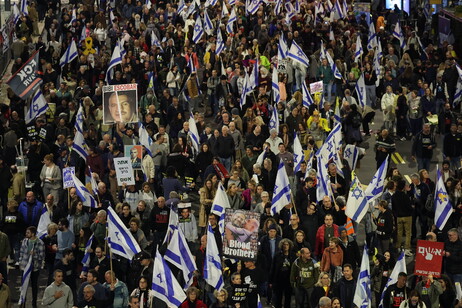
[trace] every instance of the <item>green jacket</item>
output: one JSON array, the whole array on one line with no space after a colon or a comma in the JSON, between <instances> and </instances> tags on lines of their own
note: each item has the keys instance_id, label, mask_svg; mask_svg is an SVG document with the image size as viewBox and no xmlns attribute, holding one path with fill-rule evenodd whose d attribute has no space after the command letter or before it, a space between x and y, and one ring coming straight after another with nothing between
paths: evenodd
<instances>
[{"instance_id":1,"label":"green jacket","mask_svg":"<svg viewBox=\"0 0 462 308\"><path fill-rule=\"evenodd\" d=\"M8 257L11 251L9 242L8 237L6 234L0 231L0 260L4 258Z\"/></svg>"},{"instance_id":2,"label":"green jacket","mask_svg":"<svg viewBox=\"0 0 462 308\"><path fill-rule=\"evenodd\" d=\"M333 81L334 80L334 76L331 68L329 65L325 66L321 65L318 69L317 76L321 80L323 81L323 84L327 84ZM322 76L324 77L321 77Z\"/></svg>"},{"instance_id":3,"label":"green jacket","mask_svg":"<svg viewBox=\"0 0 462 308\"><path fill-rule=\"evenodd\" d=\"M434 280L429 287L430 288L425 288L423 281L421 281L417 284L415 289L421 294L427 293L431 303L431 307L426 307L429 308L438 308L439 306L439 297L443 292L442 286L441 285L439 281L435 280Z\"/></svg>"},{"instance_id":4,"label":"green jacket","mask_svg":"<svg viewBox=\"0 0 462 308\"><path fill-rule=\"evenodd\" d=\"M297 287L302 287L307 289L314 287L315 283L317 283L319 275L319 269L315 267L315 265L312 259L310 259L304 263L300 257L294 261L291 268L290 281L292 286Z\"/></svg>"}]
</instances>

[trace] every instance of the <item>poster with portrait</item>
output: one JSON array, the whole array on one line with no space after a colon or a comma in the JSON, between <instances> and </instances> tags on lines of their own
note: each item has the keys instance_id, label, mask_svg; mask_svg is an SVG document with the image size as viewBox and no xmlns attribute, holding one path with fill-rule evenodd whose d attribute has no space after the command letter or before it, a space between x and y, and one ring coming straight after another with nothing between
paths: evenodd
<instances>
[{"instance_id":1,"label":"poster with portrait","mask_svg":"<svg viewBox=\"0 0 462 308\"><path fill-rule=\"evenodd\" d=\"M225 224L225 234L223 242L223 255L232 259L251 260L255 261L257 259L258 243L258 233L260 222L260 214L255 212L240 210L226 209Z\"/></svg>"},{"instance_id":2,"label":"poster with portrait","mask_svg":"<svg viewBox=\"0 0 462 308\"><path fill-rule=\"evenodd\" d=\"M133 170L140 170L141 168L142 154L142 146L140 145L125 145L124 150L124 156L130 159L132 166Z\"/></svg>"},{"instance_id":3,"label":"poster with portrait","mask_svg":"<svg viewBox=\"0 0 462 308\"><path fill-rule=\"evenodd\" d=\"M103 124L112 124L120 122L123 123L134 123L138 122L138 109L137 88L137 84L124 84L120 85L103 86Z\"/></svg>"}]
</instances>

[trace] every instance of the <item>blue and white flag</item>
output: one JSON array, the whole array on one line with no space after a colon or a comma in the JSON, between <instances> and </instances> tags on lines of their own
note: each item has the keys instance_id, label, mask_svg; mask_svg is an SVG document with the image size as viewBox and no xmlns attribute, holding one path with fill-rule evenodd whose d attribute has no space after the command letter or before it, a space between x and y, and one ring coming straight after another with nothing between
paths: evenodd
<instances>
[{"instance_id":1,"label":"blue and white flag","mask_svg":"<svg viewBox=\"0 0 462 308\"><path fill-rule=\"evenodd\" d=\"M126 227L112 207L108 207L107 211L108 215L107 226L107 232L108 243L113 253L125 258L132 261L133 256L137 254L141 251L140 247L136 241L133 237L131 233Z\"/></svg>"},{"instance_id":2,"label":"blue and white flag","mask_svg":"<svg viewBox=\"0 0 462 308\"><path fill-rule=\"evenodd\" d=\"M96 181L92 173L91 167L89 166L87 167L89 168L90 180L91 188L93 195L97 196L98 194L98 186Z\"/></svg>"},{"instance_id":3,"label":"blue and white flag","mask_svg":"<svg viewBox=\"0 0 462 308\"><path fill-rule=\"evenodd\" d=\"M229 16L229 14L230 14L225 1L223 1L222 10L221 17L220 15L220 20L224 18ZM220 28L219 26L218 28Z\"/></svg>"},{"instance_id":4,"label":"blue and white flag","mask_svg":"<svg viewBox=\"0 0 462 308\"><path fill-rule=\"evenodd\" d=\"M186 6L184 0L180 0L178 4L177 14L181 15L181 14Z\"/></svg>"},{"instance_id":5,"label":"blue and white flag","mask_svg":"<svg viewBox=\"0 0 462 308\"><path fill-rule=\"evenodd\" d=\"M276 0L276 2L274 10L275 15L277 16L281 13L281 9L283 4L283 1L281 0Z\"/></svg>"},{"instance_id":6,"label":"blue and white flag","mask_svg":"<svg viewBox=\"0 0 462 308\"><path fill-rule=\"evenodd\" d=\"M398 39L400 42L400 48L403 49L405 48L405 37L401 27L400 28L400 23L401 22L397 21L394 29L393 33L392 33L394 37Z\"/></svg>"},{"instance_id":7,"label":"blue and white flag","mask_svg":"<svg viewBox=\"0 0 462 308\"><path fill-rule=\"evenodd\" d=\"M324 44L325 43L321 42L320 53L319 60L321 63L323 59L326 58L326 53L327 53L325 49Z\"/></svg>"},{"instance_id":8,"label":"blue and white flag","mask_svg":"<svg viewBox=\"0 0 462 308\"><path fill-rule=\"evenodd\" d=\"M202 20L201 19L199 14L196 20L194 28L193 39L194 43L198 43L204 34L204 28L202 24Z\"/></svg>"},{"instance_id":9,"label":"blue and white flag","mask_svg":"<svg viewBox=\"0 0 462 308\"><path fill-rule=\"evenodd\" d=\"M207 237L206 252L204 260L203 276L206 282L216 290L220 291L224 287L224 282L222 272L222 266L220 257L213 229L209 223L207 229Z\"/></svg>"},{"instance_id":10,"label":"blue and white flag","mask_svg":"<svg viewBox=\"0 0 462 308\"><path fill-rule=\"evenodd\" d=\"M261 302L260 296L258 293L257 308L263 308L263 306Z\"/></svg>"},{"instance_id":11,"label":"blue and white flag","mask_svg":"<svg viewBox=\"0 0 462 308\"><path fill-rule=\"evenodd\" d=\"M111 59L107 70L106 77L106 82L109 84L113 77L113 69L118 65L122 63L122 58L121 51L120 42L118 42L115 47L113 51Z\"/></svg>"},{"instance_id":12,"label":"blue and white flag","mask_svg":"<svg viewBox=\"0 0 462 308\"><path fill-rule=\"evenodd\" d=\"M197 269L195 261L193 256L189 248L183 232L181 229L175 229L173 234L164 256L165 259L182 271L184 280L186 283L184 289L190 287L193 282L193 274Z\"/></svg>"},{"instance_id":13,"label":"blue and white flag","mask_svg":"<svg viewBox=\"0 0 462 308\"><path fill-rule=\"evenodd\" d=\"M376 172L374 176L367 187L365 191L366 198L368 199L368 202L372 202L379 198L382 194L384 187L385 180L387 171L388 170L389 156L387 156L387 157Z\"/></svg>"},{"instance_id":14,"label":"blue and white flag","mask_svg":"<svg viewBox=\"0 0 462 308\"><path fill-rule=\"evenodd\" d=\"M189 131L188 135L190 136L192 143L193 148L196 154L200 153L199 152L200 144L200 140L198 131L196 123L194 119L194 116L191 112L190 115L188 122L189 122Z\"/></svg>"},{"instance_id":15,"label":"blue and white flag","mask_svg":"<svg viewBox=\"0 0 462 308\"><path fill-rule=\"evenodd\" d=\"M153 143L153 141L148 132L144 126L140 121L139 123L139 141L140 145L144 146L147 152L151 157L152 155L151 150L151 146Z\"/></svg>"},{"instance_id":16,"label":"blue and white flag","mask_svg":"<svg viewBox=\"0 0 462 308\"><path fill-rule=\"evenodd\" d=\"M173 236L175 230L178 229L178 225L179 223L178 219L178 215L174 209L170 208L170 212L168 226L167 231L165 237L162 244L169 243L171 239Z\"/></svg>"},{"instance_id":17,"label":"blue and white flag","mask_svg":"<svg viewBox=\"0 0 462 308\"><path fill-rule=\"evenodd\" d=\"M311 95L310 94L308 87L305 80L302 83L302 105L307 108L315 103Z\"/></svg>"},{"instance_id":18,"label":"blue and white flag","mask_svg":"<svg viewBox=\"0 0 462 308\"><path fill-rule=\"evenodd\" d=\"M288 47L283 35L283 33L281 33L279 38L278 51L278 59L285 59L288 55Z\"/></svg>"},{"instance_id":19,"label":"blue and white flag","mask_svg":"<svg viewBox=\"0 0 462 308\"><path fill-rule=\"evenodd\" d=\"M276 68L273 68L272 77L272 86L273 98L275 105L276 106L280 101L280 96L279 83L278 85L279 80L278 76L278 72Z\"/></svg>"},{"instance_id":20,"label":"blue and white flag","mask_svg":"<svg viewBox=\"0 0 462 308\"><path fill-rule=\"evenodd\" d=\"M357 222L360 222L363 217L366 213L368 209L366 205L368 200L365 200L365 194L361 183L358 178L354 172L352 172L352 181L350 185L350 189L345 210L345 214L352 219L355 217Z\"/></svg>"},{"instance_id":21,"label":"blue and white flag","mask_svg":"<svg viewBox=\"0 0 462 308\"><path fill-rule=\"evenodd\" d=\"M325 3L327 7L326 6L326 10L330 12L334 9L334 5L332 4L330 0L327 0Z\"/></svg>"},{"instance_id":22,"label":"blue and white flag","mask_svg":"<svg viewBox=\"0 0 462 308\"><path fill-rule=\"evenodd\" d=\"M48 226L51 222L52 224L51 217L51 216L45 203L42 208L40 217L37 228L37 234L36 236L41 239L45 236L46 236L48 232L47 233Z\"/></svg>"},{"instance_id":23,"label":"blue and white flag","mask_svg":"<svg viewBox=\"0 0 462 308\"><path fill-rule=\"evenodd\" d=\"M404 250L402 251L394 267L382 292L380 303L378 307L380 308L384 308L383 303L383 301L384 295L388 287L396 283L398 279L399 273L403 272L407 273Z\"/></svg>"},{"instance_id":24,"label":"blue and white flag","mask_svg":"<svg viewBox=\"0 0 462 308\"><path fill-rule=\"evenodd\" d=\"M94 234L92 234L88 240L85 247L85 253L83 257L81 262L83 266L82 268L81 275L84 275L89 272L88 271L90 267L91 255L92 254L88 251L91 249L93 242L94 238Z\"/></svg>"},{"instance_id":25,"label":"blue and white flag","mask_svg":"<svg viewBox=\"0 0 462 308\"><path fill-rule=\"evenodd\" d=\"M280 160L278 167L273 194L271 210L272 215L279 213L282 208L291 203L291 193L290 184L286 170L284 164L282 160Z\"/></svg>"},{"instance_id":26,"label":"blue and white flag","mask_svg":"<svg viewBox=\"0 0 462 308\"><path fill-rule=\"evenodd\" d=\"M378 43L377 47L378 55L379 60L381 60L383 56L383 52L381 42L378 38L377 43Z\"/></svg>"},{"instance_id":27,"label":"blue and white flag","mask_svg":"<svg viewBox=\"0 0 462 308\"><path fill-rule=\"evenodd\" d=\"M82 158L86 161L86 160L88 156L88 147L85 141L84 137L82 133L78 131L76 131L76 134L75 134L72 146L72 150L76 151Z\"/></svg>"},{"instance_id":28,"label":"blue and white flag","mask_svg":"<svg viewBox=\"0 0 462 308\"><path fill-rule=\"evenodd\" d=\"M342 19L346 17L347 17L344 13L344 11L341 5L339 0L337 0L335 4L335 13L338 14L338 18L341 19Z\"/></svg>"},{"instance_id":29,"label":"blue and white flag","mask_svg":"<svg viewBox=\"0 0 462 308\"><path fill-rule=\"evenodd\" d=\"M206 8L210 6L212 7L215 6L218 1L219 0L206 0L205 5Z\"/></svg>"},{"instance_id":30,"label":"blue and white flag","mask_svg":"<svg viewBox=\"0 0 462 308\"><path fill-rule=\"evenodd\" d=\"M245 77L243 85L242 92L240 100L240 104L241 110L242 110L246 100L246 97L252 93L252 88L250 87L250 83L248 74L245 71L244 73Z\"/></svg>"},{"instance_id":31,"label":"blue and white flag","mask_svg":"<svg viewBox=\"0 0 462 308\"><path fill-rule=\"evenodd\" d=\"M83 132L84 116L83 106L81 104L76 115L76 118L74 126L77 131L83 133Z\"/></svg>"},{"instance_id":32,"label":"blue and white flag","mask_svg":"<svg viewBox=\"0 0 462 308\"><path fill-rule=\"evenodd\" d=\"M295 0L294 9L294 10L296 14L300 13L300 4L299 0Z\"/></svg>"},{"instance_id":33,"label":"blue and white flag","mask_svg":"<svg viewBox=\"0 0 462 308\"><path fill-rule=\"evenodd\" d=\"M308 58L301 48L302 47L299 47L295 41L292 41L292 44L290 48L288 53L288 57L297 62L307 67L309 66L309 60Z\"/></svg>"},{"instance_id":34,"label":"blue and white flag","mask_svg":"<svg viewBox=\"0 0 462 308\"><path fill-rule=\"evenodd\" d=\"M375 26L373 22L372 21L369 25L369 32L367 45L367 49L370 50L377 46L377 36L375 32Z\"/></svg>"},{"instance_id":35,"label":"blue and white flag","mask_svg":"<svg viewBox=\"0 0 462 308\"><path fill-rule=\"evenodd\" d=\"M343 78L340 72L331 56L329 52L326 52L326 57L333 73L335 78L339 79L343 79Z\"/></svg>"},{"instance_id":36,"label":"blue and white flag","mask_svg":"<svg viewBox=\"0 0 462 308\"><path fill-rule=\"evenodd\" d=\"M373 64L373 68L375 72L377 77L376 86L379 86L380 82L381 68L380 60L379 49L378 48L374 50Z\"/></svg>"},{"instance_id":37,"label":"blue and white flag","mask_svg":"<svg viewBox=\"0 0 462 308\"><path fill-rule=\"evenodd\" d=\"M191 2L187 9L186 13L183 18L185 20L190 16L194 14L196 10L196 4L194 0L193 2Z\"/></svg>"},{"instance_id":38,"label":"blue and white flag","mask_svg":"<svg viewBox=\"0 0 462 308\"><path fill-rule=\"evenodd\" d=\"M155 46L161 49L162 52L163 50L161 43L156 35L154 31L151 31L151 47L154 46Z\"/></svg>"},{"instance_id":39,"label":"blue and white flag","mask_svg":"<svg viewBox=\"0 0 462 308\"><path fill-rule=\"evenodd\" d=\"M361 263L360 272L358 277L356 286L355 291L353 303L356 307L361 308L367 308L371 307L372 296L371 291L370 266L369 261L369 257L367 245L365 245Z\"/></svg>"},{"instance_id":40,"label":"blue and white flag","mask_svg":"<svg viewBox=\"0 0 462 308\"><path fill-rule=\"evenodd\" d=\"M287 23L290 24L292 18L295 17L295 11L294 7L291 2L286 2L284 6L285 6L286 12L286 18L289 22Z\"/></svg>"},{"instance_id":41,"label":"blue and white flag","mask_svg":"<svg viewBox=\"0 0 462 308\"><path fill-rule=\"evenodd\" d=\"M113 10L111 7L109 16L110 18L110 24L114 24L113 23L116 18L114 14Z\"/></svg>"},{"instance_id":42,"label":"blue and white flag","mask_svg":"<svg viewBox=\"0 0 462 308\"><path fill-rule=\"evenodd\" d=\"M434 223L439 230L443 230L445 226L453 211L453 209L446 189L442 177L441 172L437 165L437 179L435 191L435 199L434 203L435 211Z\"/></svg>"},{"instance_id":43,"label":"blue and white flag","mask_svg":"<svg viewBox=\"0 0 462 308\"><path fill-rule=\"evenodd\" d=\"M21 16L21 14L18 7L16 3L14 3L13 6L13 19L15 26L19 20Z\"/></svg>"},{"instance_id":44,"label":"blue and white flag","mask_svg":"<svg viewBox=\"0 0 462 308\"><path fill-rule=\"evenodd\" d=\"M27 0L21 0L20 12L25 16L29 15L28 14Z\"/></svg>"},{"instance_id":45,"label":"blue and white flag","mask_svg":"<svg viewBox=\"0 0 462 308\"><path fill-rule=\"evenodd\" d=\"M77 21L76 9L75 8L72 10L71 21L70 19L69 24L73 25L72 24L72 23Z\"/></svg>"},{"instance_id":46,"label":"blue and white flag","mask_svg":"<svg viewBox=\"0 0 462 308\"><path fill-rule=\"evenodd\" d=\"M269 122L268 127L270 130L274 128L279 134L279 117L276 104L272 106L270 121Z\"/></svg>"},{"instance_id":47,"label":"blue and white flag","mask_svg":"<svg viewBox=\"0 0 462 308\"><path fill-rule=\"evenodd\" d=\"M331 186L330 177L328 173L326 165L321 158L322 157L317 157L317 175L316 173L317 180L316 195L317 200L321 200L326 196L333 197L332 195L332 191Z\"/></svg>"},{"instance_id":48,"label":"blue and white flag","mask_svg":"<svg viewBox=\"0 0 462 308\"><path fill-rule=\"evenodd\" d=\"M225 43L222 37L222 33L220 28L218 26L217 33L216 50L216 55L219 56L224 49L225 47Z\"/></svg>"},{"instance_id":49,"label":"blue and white flag","mask_svg":"<svg viewBox=\"0 0 462 308\"><path fill-rule=\"evenodd\" d=\"M365 84L364 75L362 72L358 80L357 81L355 88L358 98L358 102L362 109L366 104L366 99L367 101L366 94L366 88Z\"/></svg>"},{"instance_id":50,"label":"blue and white flag","mask_svg":"<svg viewBox=\"0 0 462 308\"><path fill-rule=\"evenodd\" d=\"M317 150L316 156L321 158L326 165L330 160L334 158L335 153L336 153L340 150L342 143L342 127L341 123L337 123L334 127L325 140L321 147Z\"/></svg>"},{"instance_id":51,"label":"blue and white flag","mask_svg":"<svg viewBox=\"0 0 462 308\"><path fill-rule=\"evenodd\" d=\"M60 60L60 66L62 67L67 64L72 62L78 55L78 53L75 41L73 39L71 43L68 47L63 55Z\"/></svg>"},{"instance_id":52,"label":"blue and white flag","mask_svg":"<svg viewBox=\"0 0 462 308\"><path fill-rule=\"evenodd\" d=\"M154 261L152 281L152 289L154 293L154 297L158 298L164 302L169 308L178 307L182 304L187 297L185 293L172 273L167 263L158 250Z\"/></svg>"},{"instance_id":53,"label":"blue and white flag","mask_svg":"<svg viewBox=\"0 0 462 308\"><path fill-rule=\"evenodd\" d=\"M27 291L32 271L33 271L33 255L30 255L28 262L24 270L22 277L20 291L20 297L18 303L19 307L20 306L24 303L25 303Z\"/></svg>"},{"instance_id":54,"label":"blue and white flag","mask_svg":"<svg viewBox=\"0 0 462 308\"><path fill-rule=\"evenodd\" d=\"M208 35L212 35L214 29L213 24L207 12L207 9L205 9L204 12L204 29L205 31Z\"/></svg>"},{"instance_id":55,"label":"blue and white flag","mask_svg":"<svg viewBox=\"0 0 462 308\"><path fill-rule=\"evenodd\" d=\"M354 57L355 55L354 61L357 62L359 61L363 53L363 51L361 39L360 35L358 33L356 43L356 47Z\"/></svg>"},{"instance_id":56,"label":"blue and white flag","mask_svg":"<svg viewBox=\"0 0 462 308\"><path fill-rule=\"evenodd\" d=\"M29 110L25 116L25 120L26 124L30 123L31 122L41 115L45 113L48 108L48 104L40 89L38 89L33 98L30 106Z\"/></svg>"},{"instance_id":57,"label":"blue and white flag","mask_svg":"<svg viewBox=\"0 0 462 308\"><path fill-rule=\"evenodd\" d=\"M313 159L315 156L315 151L312 150L310 153L309 157L308 158L307 167L304 179L305 179L308 177L308 173L312 168L313 170Z\"/></svg>"},{"instance_id":58,"label":"blue and white flag","mask_svg":"<svg viewBox=\"0 0 462 308\"><path fill-rule=\"evenodd\" d=\"M198 72L197 71L197 69L195 65L193 60L193 56L191 55L190 54L189 59L187 63L187 66L190 70L190 74Z\"/></svg>"},{"instance_id":59,"label":"blue and white flag","mask_svg":"<svg viewBox=\"0 0 462 308\"><path fill-rule=\"evenodd\" d=\"M248 0L250 1L246 1L246 12L251 15L254 15L257 11L260 5L261 1L262 0Z\"/></svg>"},{"instance_id":60,"label":"blue and white flag","mask_svg":"<svg viewBox=\"0 0 462 308\"><path fill-rule=\"evenodd\" d=\"M453 107L455 107L458 102L462 101L462 70L458 64L456 64L456 68L459 76L457 80L456 86L456 90L454 96L453 103Z\"/></svg>"},{"instance_id":61,"label":"blue and white flag","mask_svg":"<svg viewBox=\"0 0 462 308\"><path fill-rule=\"evenodd\" d=\"M249 79L249 86L253 91L259 84L259 69L258 58L257 58L252 68L252 71L251 76Z\"/></svg>"},{"instance_id":62,"label":"blue and white flag","mask_svg":"<svg viewBox=\"0 0 462 308\"><path fill-rule=\"evenodd\" d=\"M236 14L234 6L232 9L231 7L231 11L226 27L227 33L229 34L233 33L233 27L234 23L237 19Z\"/></svg>"},{"instance_id":63,"label":"blue and white flag","mask_svg":"<svg viewBox=\"0 0 462 308\"><path fill-rule=\"evenodd\" d=\"M80 41L82 41L86 39L87 35L87 29L85 25L84 25L82 29L80 37Z\"/></svg>"},{"instance_id":64,"label":"blue and white flag","mask_svg":"<svg viewBox=\"0 0 462 308\"><path fill-rule=\"evenodd\" d=\"M351 144L347 144L343 152L344 159L347 161L350 168L353 172L355 170L359 155L359 151L357 146Z\"/></svg>"},{"instance_id":65,"label":"blue and white flag","mask_svg":"<svg viewBox=\"0 0 462 308\"><path fill-rule=\"evenodd\" d=\"M301 163L305 161L305 155L299 138L296 132L294 132L295 137L294 138L293 148L294 164L294 173L298 172L300 169Z\"/></svg>"},{"instance_id":66,"label":"blue and white flag","mask_svg":"<svg viewBox=\"0 0 462 308\"><path fill-rule=\"evenodd\" d=\"M224 226L225 218L225 212L227 208L230 208L229 200L225 190L221 182L219 182L218 185L211 209L211 212L219 217L219 219L218 223L221 234L224 234L224 230L225 224Z\"/></svg>"},{"instance_id":67,"label":"blue and white flag","mask_svg":"<svg viewBox=\"0 0 462 308\"><path fill-rule=\"evenodd\" d=\"M74 183L76 189L76 193L77 195L81 200L84 206L90 207L91 208L95 208L97 207L97 203L95 199L82 182L76 177L74 173L71 173L72 179Z\"/></svg>"}]
</instances>

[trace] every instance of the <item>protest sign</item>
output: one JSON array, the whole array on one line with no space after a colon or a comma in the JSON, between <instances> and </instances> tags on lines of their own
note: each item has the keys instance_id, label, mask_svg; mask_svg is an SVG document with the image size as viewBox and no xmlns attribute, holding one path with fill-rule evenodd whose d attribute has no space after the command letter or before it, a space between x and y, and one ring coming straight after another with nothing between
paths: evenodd
<instances>
[{"instance_id":1,"label":"protest sign","mask_svg":"<svg viewBox=\"0 0 462 308\"><path fill-rule=\"evenodd\" d=\"M120 122L123 123L134 123L138 122L138 109L137 88L137 84L124 84L120 85L103 86L103 124L112 124Z\"/></svg>"},{"instance_id":2,"label":"protest sign","mask_svg":"<svg viewBox=\"0 0 462 308\"><path fill-rule=\"evenodd\" d=\"M223 252L224 256L234 259L249 260L257 260L258 242L258 232L260 223L260 214L253 212L240 210L226 209L225 226L225 234L223 242Z\"/></svg>"},{"instance_id":3,"label":"protest sign","mask_svg":"<svg viewBox=\"0 0 462 308\"><path fill-rule=\"evenodd\" d=\"M118 185L121 186L124 184L129 185L135 185L135 179L133 170L131 162L129 158L125 157L121 157L117 158L114 158L114 162L117 180Z\"/></svg>"},{"instance_id":4,"label":"protest sign","mask_svg":"<svg viewBox=\"0 0 462 308\"><path fill-rule=\"evenodd\" d=\"M142 146L140 145L125 145L124 150L124 156L130 159L132 166L133 169L141 170L142 154Z\"/></svg>"},{"instance_id":5,"label":"protest sign","mask_svg":"<svg viewBox=\"0 0 462 308\"><path fill-rule=\"evenodd\" d=\"M427 276L431 274L435 277L440 277L441 273L443 257L444 243L440 242L435 242L420 240L418 240L417 244L416 253L416 257L414 274L421 276Z\"/></svg>"},{"instance_id":6,"label":"protest sign","mask_svg":"<svg viewBox=\"0 0 462 308\"><path fill-rule=\"evenodd\" d=\"M63 177L62 175L63 181L63 187L64 189L68 188L75 187L74 181L72 179L72 175L75 175L75 167L67 167L63 169Z\"/></svg>"}]
</instances>

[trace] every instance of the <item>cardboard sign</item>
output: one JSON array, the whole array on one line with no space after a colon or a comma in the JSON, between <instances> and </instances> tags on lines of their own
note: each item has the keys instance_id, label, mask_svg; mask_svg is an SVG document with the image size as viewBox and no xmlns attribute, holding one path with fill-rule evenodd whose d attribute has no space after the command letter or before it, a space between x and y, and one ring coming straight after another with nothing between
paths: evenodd
<instances>
[{"instance_id":1,"label":"cardboard sign","mask_svg":"<svg viewBox=\"0 0 462 308\"><path fill-rule=\"evenodd\" d=\"M318 93L320 92L321 94L323 91L323 82L321 81L316 82L312 83L308 86L310 86L310 90L311 94Z\"/></svg>"},{"instance_id":2,"label":"cardboard sign","mask_svg":"<svg viewBox=\"0 0 462 308\"><path fill-rule=\"evenodd\" d=\"M141 170L142 158L142 146L140 145L125 145L124 148L124 156L130 159L132 166L132 168L137 170Z\"/></svg>"},{"instance_id":3,"label":"cardboard sign","mask_svg":"<svg viewBox=\"0 0 462 308\"><path fill-rule=\"evenodd\" d=\"M258 242L258 232L260 223L260 214L253 212L241 210L226 209L225 226L225 234L223 242L223 255L233 259L250 260L257 260Z\"/></svg>"},{"instance_id":4,"label":"cardboard sign","mask_svg":"<svg viewBox=\"0 0 462 308\"><path fill-rule=\"evenodd\" d=\"M63 169L63 187L64 189L68 188L75 187L74 182L72 179L72 175L74 174L75 176L75 167L68 167Z\"/></svg>"},{"instance_id":5,"label":"cardboard sign","mask_svg":"<svg viewBox=\"0 0 462 308\"><path fill-rule=\"evenodd\" d=\"M135 185L135 179L133 170L131 162L129 158L125 157L121 157L117 158L114 158L114 162L117 180L118 185L121 186L124 184L129 185Z\"/></svg>"},{"instance_id":6,"label":"cardboard sign","mask_svg":"<svg viewBox=\"0 0 462 308\"><path fill-rule=\"evenodd\" d=\"M440 242L435 242L420 240L418 240L416 249L415 268L414 273L415 275L424 276L431 274L435 277L440 277L441 274L443 257L444 243Z\"/></svg>"}]
</instances>

